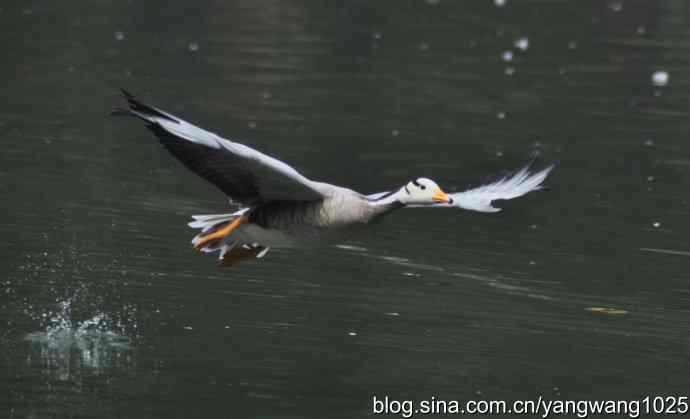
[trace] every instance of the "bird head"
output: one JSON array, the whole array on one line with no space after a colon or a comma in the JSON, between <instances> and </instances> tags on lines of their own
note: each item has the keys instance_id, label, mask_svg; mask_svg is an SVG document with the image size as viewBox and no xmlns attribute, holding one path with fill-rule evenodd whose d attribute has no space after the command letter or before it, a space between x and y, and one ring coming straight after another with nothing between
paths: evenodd
<instances>
[{"instance_id":1,"label":"bird head","mask_svg":"<svg viewBox=\"0 0 690 419\"><path fill-rule=\"evenodd\" d=\"M401 189L399 201L405 205L431 205L439 203L452 203L452 199L432 180L427 178L418 178L409 182Z\"/></svg>"}]
</instances>

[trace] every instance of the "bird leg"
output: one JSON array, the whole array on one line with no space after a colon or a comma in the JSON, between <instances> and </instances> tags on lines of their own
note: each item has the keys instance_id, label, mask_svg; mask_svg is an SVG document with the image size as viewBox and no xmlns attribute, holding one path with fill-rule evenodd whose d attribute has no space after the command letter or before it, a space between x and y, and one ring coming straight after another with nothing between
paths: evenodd
<instances>
[{"instance_id":1,"label":"bird leg","mask_svg":"<svg viewBox=\"0 0 690 419\"><path fill-rule=\"evenodd\" d=\"M231 222L227 225L207 235L201 237L198 243L197 242L194 246L196 250L200 250L209 243L215 240L219 240L223 239L227 237L235 230L241 225L247 222L247 218L244 216L240 216Z\"/></svg>"}]
</instances>

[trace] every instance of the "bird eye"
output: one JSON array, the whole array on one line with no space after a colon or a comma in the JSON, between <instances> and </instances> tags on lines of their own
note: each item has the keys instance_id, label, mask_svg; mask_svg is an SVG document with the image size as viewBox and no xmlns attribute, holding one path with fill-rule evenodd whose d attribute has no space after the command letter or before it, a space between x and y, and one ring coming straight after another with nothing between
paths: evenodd
<instances>
[{"instance_id":1,"label":"bird eye","mask_svg":"<svg viewBox=\"0 0 690 419\"><path fill-rule=\"evenodd\" d=\"M420 183L420 188L423 190L427 189L426 188L426 186L425 185L421 185Z\"/></svg>"}]
</instances>

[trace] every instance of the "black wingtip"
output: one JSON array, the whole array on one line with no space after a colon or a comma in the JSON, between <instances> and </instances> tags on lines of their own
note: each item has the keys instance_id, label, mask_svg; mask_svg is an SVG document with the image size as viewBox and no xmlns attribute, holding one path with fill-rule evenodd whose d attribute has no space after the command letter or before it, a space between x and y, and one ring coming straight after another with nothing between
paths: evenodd
<instances>
[{"instance_id":1,"label":"black wingtip","mask_svg":"<svg viewBox=\"0 0 690 419\"><path fill-rule=\"evenodd\" d=\"M120 90L124 97L129 100L130 99L134 99L134 95L133 95L125 89L124 88L120 88Z\"/></svg>"},{"instance_id":2,"label":"black wingtip","mask_svg":"<svg viewBox=\"0 0 690 419\"><path fill-rule=\"evenodd\" d=\"M172 122L178 123L180 122L170 115L140 101L132 94L124 88L119 89L129 105L129 110L124 110L124 114L118 107L113 111L112 115L131 115L138 116L150 121L147 117L152 116L165 119Z\"/></svg>"}]
</instances>

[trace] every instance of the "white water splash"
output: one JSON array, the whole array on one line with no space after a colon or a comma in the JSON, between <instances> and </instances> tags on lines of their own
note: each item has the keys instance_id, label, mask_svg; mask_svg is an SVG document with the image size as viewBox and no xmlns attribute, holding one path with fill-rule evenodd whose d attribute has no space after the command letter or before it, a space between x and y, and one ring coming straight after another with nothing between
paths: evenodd
<instances>
[{"instance_id":1,"label":"white water splash","mask_svg":"<svg viewBox=\"0 0 690 419\"><path fill-rule=\"evenodd\" d=\"M72 315L72 301L68 299L59 303L57 312L51 314L45 313L44 317L48 318L47 323L44 330L30 333L25 336L25 340L31 343L37 351L38 356L31 356L26 360L31 364L39 363L49 375L56 374L58 379L63 381L71 379L75 373L81 374L82 370L88 369L96 373L115 364L128 363L129 359L130 340L122 334L115 332L122 327L115 322L105 313L98 313L82 321L75 321Z\"/></svg>"}]
</instances>

